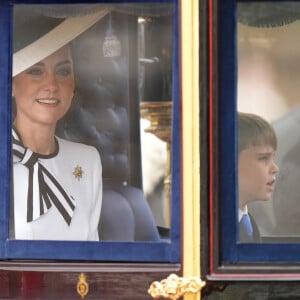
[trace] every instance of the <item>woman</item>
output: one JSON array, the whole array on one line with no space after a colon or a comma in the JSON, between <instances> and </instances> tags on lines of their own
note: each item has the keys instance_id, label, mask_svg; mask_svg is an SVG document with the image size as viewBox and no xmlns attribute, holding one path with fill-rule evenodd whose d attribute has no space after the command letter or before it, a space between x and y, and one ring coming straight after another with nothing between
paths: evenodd
<instances>
[{"instance_id":1,"label":"woman","mask_svg":"<svg viewBox=\"0 0 300 300\"><path fill-rule=\"evenodd\" d=\"M101 176L102 168L98 151L93 147L64 140L55 136L56 122L65 115L71 105L75 87L72 54L69 44L58 43L55 47L51 47L52 53L46 47L41 56L33 54L32 65L25 66L22 56L23 47L19 49L14 53L12 89L12 95L15 102L16 111L12 130L13 152L13 202L12 213L13 219L11 231L14 239L55 240L98 240L98 227L102 202L102 180ZM15 26L15 38L22 28ZM25 22L33 22L34 18L27 17ZM37 62L35 56L43 58ZM39 29L31 23L31 28ZM90 21L88 25L82 25L87 27L92 25ZM71 40L67 36L66 43ZM18 23L18 17L14 18ZM43 46L38 48L43 50Z\"/></svg>"}]
</instances>

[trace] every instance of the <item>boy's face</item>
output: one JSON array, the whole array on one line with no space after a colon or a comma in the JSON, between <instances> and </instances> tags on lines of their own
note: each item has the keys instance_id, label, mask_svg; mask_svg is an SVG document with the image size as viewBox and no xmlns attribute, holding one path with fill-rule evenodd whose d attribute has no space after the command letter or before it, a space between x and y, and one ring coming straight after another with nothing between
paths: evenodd
<instances>
[{"instance_id":1,"label":"boy's face","mask_svg":"<svg viewBox=\"0 0 300 300\"><path fill-rule=\"evenodd\" d=\"M239 207L243 208L247 203L255 201L265 201L270 199L274 188L275 176L278 171L278 168L274 161L275 152L272 146L268 145L262 145L258 146L251 146L243 150L239 154L238 168L239 192Z\"/></svg>"}]
</instances>

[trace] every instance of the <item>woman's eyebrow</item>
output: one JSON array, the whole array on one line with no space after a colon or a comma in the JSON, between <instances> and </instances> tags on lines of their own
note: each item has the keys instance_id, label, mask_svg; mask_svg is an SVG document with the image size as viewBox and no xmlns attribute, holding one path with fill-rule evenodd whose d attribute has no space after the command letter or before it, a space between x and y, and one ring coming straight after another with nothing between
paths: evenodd
<instances>
[{"instance_id":1,"label":"woman's eyebrow","mask_svg":"<svg viewBox=\"0 0 300 300\"><path fill-rule=\"evenodd\" d=\"M59 61L56 65L56 66L60 66L65 64L69 64L73 63L69 60L65 60L60 62Z\"/></svg>"},{"instance_id":2,"label":"woman's eyebrow","mask_svg":"<svg viewBox=\"0 0 300 300\"><path fill-rule=\"evenodd\" d=\"M45 64L44 63L40 61L40 62L35 63L34 66L44 66Z\"/></svg>"},{"instance_id":3,"label":"woman's eyebrow","mask_svg":"<svg viewBox=\"0 0 300 300\"><path fill-rule=\"evenodd\" d=\"M56 66L60 66L66 64L72 64L72 62L68 59L57 63ZM45 66L45 63L41 61L35 64L33 65L36 66Z\"/></svg>"}]
</instances>

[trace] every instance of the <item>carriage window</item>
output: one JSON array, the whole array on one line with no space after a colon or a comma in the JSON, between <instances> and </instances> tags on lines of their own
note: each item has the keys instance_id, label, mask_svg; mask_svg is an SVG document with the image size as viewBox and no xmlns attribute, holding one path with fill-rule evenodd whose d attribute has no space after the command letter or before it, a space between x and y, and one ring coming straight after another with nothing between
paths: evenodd
<instances>
[{"instance_id":1,"label":"carriage window","mask_svg":"<svg viewBox=\"0 0 300 300\"><path fill-rule=\"evenodd\" d=\"M295 38L300 28L300 1L237 1L229 0L221 4L208 6L209 18L210 22L206 23L208 35L206 37L210 51L202 53L202 61L208 61L208 79L202 83L208 89L209 105L203 107L202 128L207 129L208 135L201 138L210 145L208 155L210 159L207 165L203 159L202 166L202 180L207 178L207 169L209 174L208 187L208 198L203 190L202 204L203 218L209 223L210 233L206 244L202 245L204 257L209 262L202 264L211 278L237 280L244 278L263 281L267 278L279 278L283 274L288 278L298 278L299 269L294 263L299 260L299 241L298 211L299 145L298 114L299 103L298 80L300 72L298 65L299 41ZM205 215L205 201L209 204L210 216ZM202 89L202 98L205 103L207 90ZM209 125L204 121L209 114ZM204 227L202 234L207 237Z\"/></svg>"},{"instance_id":2,"label":"carriage window","mask_svg":"<svg viewBox=\"0 0 300 300\"><path fill-rule=\"evenodd\" d=\"M260 2L238 3L239 16L237 40L238 48L238 111L253 115L251 116L240 115L241 123L245 122L245 117L250 122L264 128L258 143L252 150L268 153L275 158L265 157L264 174L257 169L253 170L256 174L248 178L246 186L250 189L256 190L257 194L252 194L253 201L249 199L248 206L252 220L257 226L261 236L257 238L262 242L299 242L299 236L298 197L299 159L298 155L299 139L298 121L299 103L299 84L300 68L298 63L300 56L299 40L295 38L300 28L300 23L297 13L300 9L300 3L296 2L279 3L275 2ZM243 130L244 137L239 134L238 139L247 138L247 134L252 134ZM256 123L262 121L255 118L263 118L266 123ZM276 138L271 137L273 128ZM260 12L258 14L254 13L254 9ZM239 193L240 197L241 183ZM255 182L256 178L259 182Z\"/></svg>"},{"instance_id":3,"label":"carriage window","mask_svg":"<svg viewBox=\"0 0 300 300\"><path fill-rule=\"evenodd\" d=\"M12 13L12 52L11 91L7 101L12 108L11 121L11 180L10 203L7 209L7 230L3 230L2 236L8 245L7 255L12 258L38 258L157 261L179 261L179 198L172 195L180 195L180 179L173 175L173 169L180 169L179 156L180 125L173 123L174 113L179 117L179 96L178 87L172 84L179 79L178 66L178 10L177 1L168 1L163 3L107 5L103 4L29 5L6 5ZM69 257L59 251L53 251L65 247L73 248ZM167 249L175 249L172 255L165 254ZM130 255L137 250L142 256ZM112 243L116 246L114 251L110 251ZM126 251L117 250L126 246Z\"/></svg>"}]
</instances>

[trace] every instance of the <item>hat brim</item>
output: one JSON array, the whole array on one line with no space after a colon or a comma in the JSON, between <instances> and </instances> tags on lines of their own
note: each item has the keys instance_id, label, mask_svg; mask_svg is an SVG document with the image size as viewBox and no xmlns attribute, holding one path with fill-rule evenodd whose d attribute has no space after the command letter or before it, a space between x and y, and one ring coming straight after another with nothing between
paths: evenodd
<instances>
[{"instance_id":1,"label":"hat brim","mask_svg":"<svg viewBox=\"0 0 300 300\"><path fill-rule=\"evenodd\" d=\"M101 10L94 13L81 16L68 18L61 23L52 30L43 36L27 46L13 54L13 66L12 75L13 77L17 75L27 69L31 66L47 57L56 51L70 42L105 16L109 13L109 9L106 8Z\"/></svg>"},{"instance_id":2,"label":"hat brim","mask_svg":"<svg viewBox=\"0 0 300 300\"><path fill-rule=\"evenodd\" d=\"M248 26L257 27L274 27L286 25L296 21L300 19L300 2L267 2L238 2L238 9L237 16L239 22Z\"/></svg>"}]
</instances>

